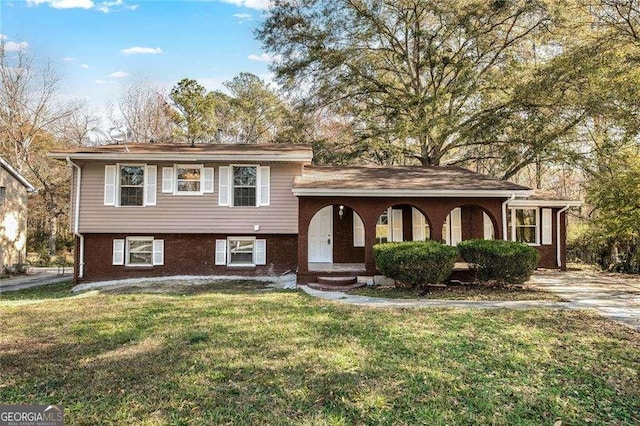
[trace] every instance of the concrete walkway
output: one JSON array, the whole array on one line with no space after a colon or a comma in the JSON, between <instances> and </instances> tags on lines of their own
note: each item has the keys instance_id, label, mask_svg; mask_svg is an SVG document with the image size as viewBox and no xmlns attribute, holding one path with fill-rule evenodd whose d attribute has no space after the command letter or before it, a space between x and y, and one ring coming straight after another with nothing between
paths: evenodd
<instances>
[{"instance_id":1,"label":"concrete walkway","mask_svg":"<svg viewBox=\"0 0 640 426\"><path fill-rule=\"evenodd\" d=\"M640 331L640 277L617 274L609 274L592 271L571 271L567 272L549 271L536 271L528 284L534 288L555 293L570 302L534 301L478 301L456 300L390 299L353 295L340 292L319 291L304 285L297 286L308 294L320 298L350 304L367 306L414 308L443 307L495 309L499 308L518 309L596 309L601 315Z\"/></svg>"},{"instance_id":2,"label":"concrete walkway","mask_svg":"<svg viewBox=\"0 0 640 426\"><path fill-rule=\"evenodd\" d=\"M73 277L73 268L66 268L63 275L57 268L29 268L29 274L0 280L0 293L19 290L46 285L71 280Z\"/></svg>"},{"instance_id":3,"label":"concrete walkway","mask_svg":"<svg viewBox=\"0 0 640 426\"><path fill-rule=\"evenodd\" d=\"M354 295L336 291L322 291L313 289L306 285L298 285L298 287L311 296L343 303L365 306L412 308L444 307L467 308L473 308L496 309L500 308L515 309L548 308L546 309L568 309L572 308L571 303L565 302L541 301L532 300L522 301L481 301L459 300L417 299L391 299Z\"/></svg>"},{"instance_id":4,"label":"concrete walkway","mask_svg":"<svg viewBox=\"0 0 640 426\"><path fill-rule=\"evenodd\" d=\"M595 309L602 315L640 331L640 277L616 273L608 273L586 270L561 272L553 271L537 271L528 284L534 288L552 292L567 300L572 301L571 306L576 309Z\"/></svg>"}]
</instances>

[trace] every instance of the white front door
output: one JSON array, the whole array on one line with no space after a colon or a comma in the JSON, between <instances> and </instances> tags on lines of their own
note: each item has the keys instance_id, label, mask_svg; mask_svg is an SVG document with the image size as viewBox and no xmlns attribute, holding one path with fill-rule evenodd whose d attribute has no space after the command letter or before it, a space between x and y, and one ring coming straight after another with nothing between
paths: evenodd
<instances>
[{"instance_id":1,"label":"white front door","mask_svg":"<svg viewBox=\"0 0 640 426\"><path fill-rule=\"evenodd\" d=\"M333 210L333 206L327 206L316 213L312 219L309 226L308 239L308 261L315 263L332 263L333 259Z\"/></svg>"}]
</instances>

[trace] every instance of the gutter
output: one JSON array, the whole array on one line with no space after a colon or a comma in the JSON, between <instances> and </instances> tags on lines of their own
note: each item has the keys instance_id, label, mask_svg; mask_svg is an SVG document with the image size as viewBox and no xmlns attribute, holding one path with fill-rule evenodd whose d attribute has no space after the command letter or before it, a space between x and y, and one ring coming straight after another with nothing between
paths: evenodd
<instances>
[{"instance_id":1,"label":"gutter","mask_svg":"<svg viewBox=\"0 0 640 426\"><path fill-rule=\"evenodd\" d=\"M69 165L77 169L76 180L76 198L74 206L74 234L79 240L79 253L77 277L78 279L83 278L84 268L84 236L79 233L79 220L80 198L80 190L82 170L80 166L79 166L70 159L70 157L67 157L66 160Z\"/></svg>"},{"instance_id":2,"label":"gutter","mask_svg":"<svg viewBox=\"0 0 640 426\"><path fill-rule=\"evenodd\" d=\"M561 214L562 213L568 210L572 206L568 203L564 208L560 209L557 213L557 233L556 237L557 253L557 264L559 269L562 267L561 250Z\"/></svg>"},{"instance_id":3,"label":"gutter","mask_svg":"<svg viewBox=\"0 0 640 426\"><path fill-rule=\"evenodd\" d=\"M508 240L507 229L507 204L512 201L515 200L516 194L517 193L512 193L510 198L506 200L502 203L502 218L503 236L503 240L507 241Z\"/></svg>"},{"instance_id":4,"label":"gutter","mask_svg":"<svg viewBox=\"0 0 640 426\"><path fill-rule=\"evenodd\" d=\"M304 188L296 187L295 182L291 192L298 197L312 196L319 197L335 196L356 197L463 197L508 197L521 196L525 197L531 195L531 190L463 190L441 189L414 189L392 188L378 188L374 189L358 188Z\"/></svg>"},{"instance_id":5,"label":"gutter","mask_svg":"<svg viewBox=\"0 0 640 426\"><path fill-rule=\"evenodd\" d=\"M0 165L3 167L15 178L26 188L28 192L32 193L37 192L34 186L30 183L18 172L8 163L3 159L5 158L0 157Z\"/></svg>"},{"instance_id":6,"label":"gutter","mask_svg":"<svg viewBox=\"0 0 640 426\"><path fill-rule=\"evenodd\" d=\"M50 158L61 160L66 160L72 157L76 160L119 161L172 161L195 162L238 162L242 161L255 162L272 162L283 163L302 162L309 165L313 159L312 154L302 153L276 154L245 153L241 154L223 154L182 152L154 153L128 152L73 153L57 152L53 152L46 155Z\"/></svg>"}]
</instances>

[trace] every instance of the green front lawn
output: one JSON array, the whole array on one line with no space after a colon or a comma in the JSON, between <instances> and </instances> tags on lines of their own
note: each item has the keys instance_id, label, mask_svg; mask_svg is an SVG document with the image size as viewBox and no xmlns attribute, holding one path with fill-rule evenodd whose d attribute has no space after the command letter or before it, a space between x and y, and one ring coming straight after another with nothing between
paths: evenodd
<instances>
[{"instance_id":1,"label":"green front lawn","mask_svg":"<svg viewBox=\"0 0 640 426\"><path fill-rule=\"evenodd\" d=\"M188 294L92 292L71 296L64 287L50 289L57 298L48 298L45 291L0 296L0 402L6 404L63 403L68 424L483 424L552 424L556 419L568 424L637 424L640 420L640 334L588 312L539 310L382 309L348 306L319 300L294 291L264 291L263 284L225 286L220 293L213 284L203 292Z\"/></svg>"}]
</instances>

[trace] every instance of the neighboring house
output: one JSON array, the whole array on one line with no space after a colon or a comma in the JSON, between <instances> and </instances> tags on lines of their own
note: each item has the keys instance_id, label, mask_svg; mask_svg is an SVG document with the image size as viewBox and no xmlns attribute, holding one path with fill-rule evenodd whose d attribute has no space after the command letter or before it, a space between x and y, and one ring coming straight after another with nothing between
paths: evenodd
<instances>
[{"instance_id":1,"label":"neighboring house","mask_svg":"<svg viewBox=\"0 0 640 426\"><path fill-rule=\"evenodd\" d=\"M161 275L279 274L290 270L298 273L298 282L310 282L319 276L333 274L372 275L376 272L372 248L377 242L433 239L451 244L470 238L504 238L523 241L536 247L541 252L540 267L565 269L565 210L580 203L537 194L529 188L455 167L376 167L312 166L312 148L301 145L239 145L209 144L192 147L187 145L131 144L76 149L51 153L51 158L66 161L73 166L72 202L70 224L76 238L76 279L86 281Z\"/></svg>"},{"instance_id":2,"label":"neighboring house","mask_svg":"<svg viewBox=\"0 0 640 426\"><path fill-rule=\"evenodd\" d=\"M0 257L2 264L2 270L14 271L26 263L27 201L27 193L35 191L34 187L19 173L0 156Z\"/></svg>"}]
</instances>

